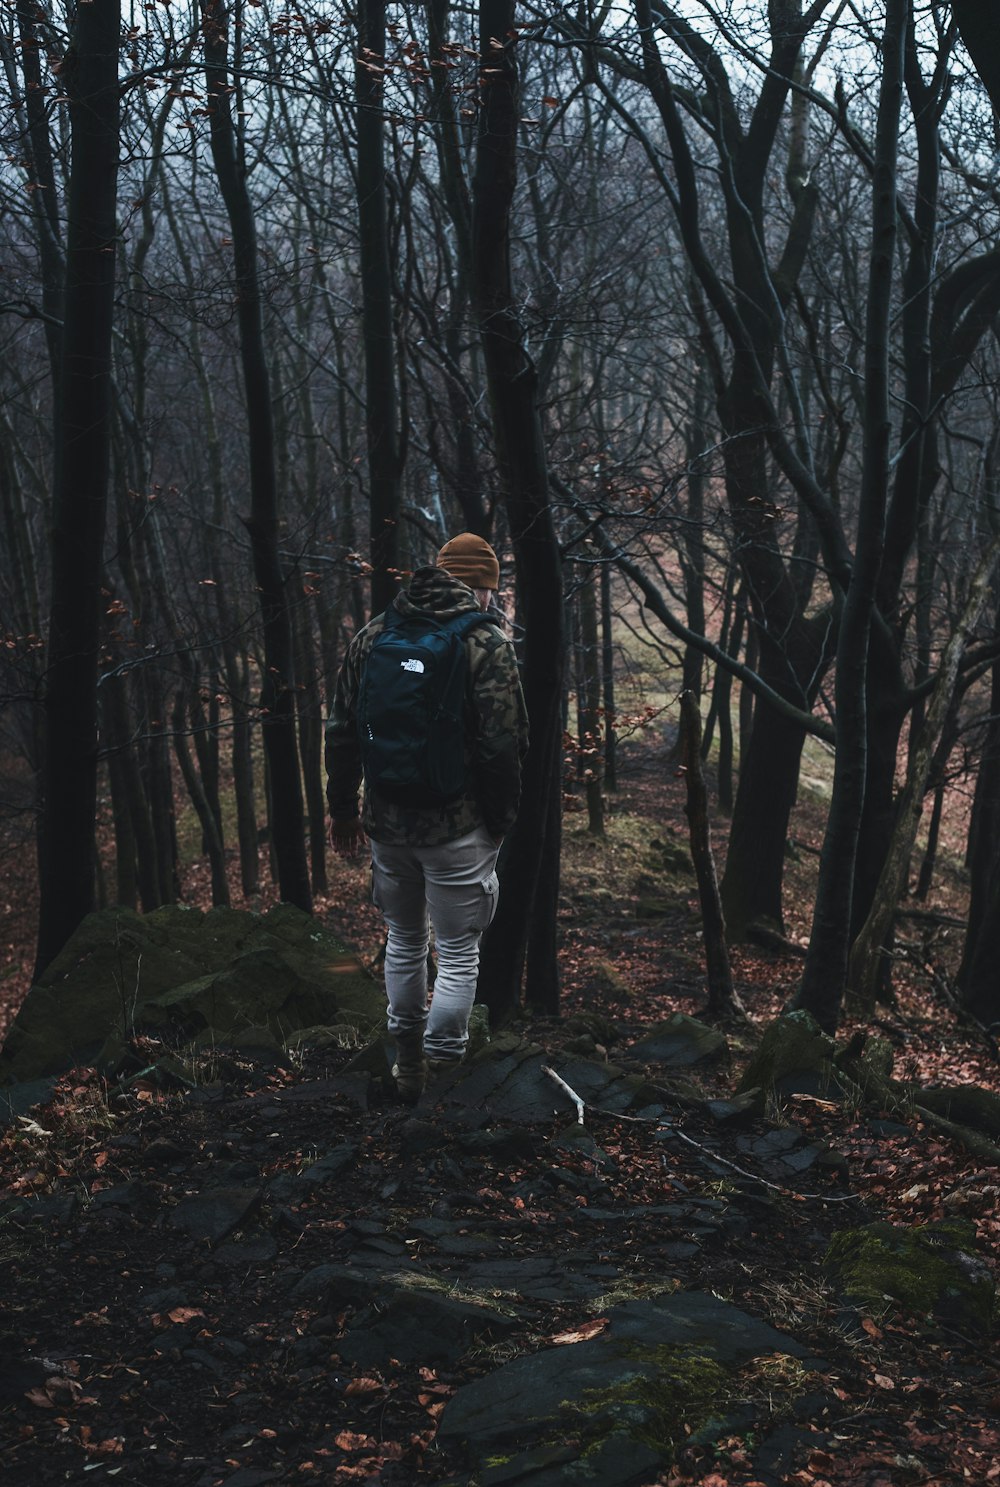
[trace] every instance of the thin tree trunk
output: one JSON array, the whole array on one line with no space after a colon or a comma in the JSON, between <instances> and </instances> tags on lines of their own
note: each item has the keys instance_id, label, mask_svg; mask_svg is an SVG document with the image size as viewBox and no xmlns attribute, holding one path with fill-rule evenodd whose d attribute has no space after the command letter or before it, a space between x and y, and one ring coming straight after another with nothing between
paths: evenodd
<instances>
[{"instance_id":1,"label":"thin tree trunk","mask_svg":"<svg viewBox=\"0 0 1000 1487\"><path fill-rule=\"evenodd\" d=\"M369 476L372 613L384 611L398 590L400 562L399 523L402 456L399 436L386 178L384 154L384 76L386 41L386 0L358 0L358 55L356 67L357 131L357 193L360 233L360 260L362 291L362 336L364 347L366 394L365 411Z\"/></svg>"},{"instance_id":2,"label":"thin tree trunk","mask_svg":"<svg viewBox=\"0 0 1000 1487\"><path fill-rule=\"evenodd\" d=\"M910 752L906 780L899 796L896 821L872 909L851 950L849 983L853 1000L864 1011L874 1006L878 988L882 947L890 930L903 888L922 808L926 784L940 733L949 709L963 651L985 601L992 571L1000 551L1000 538L995 538L974 572L963 609L941 657L920 740Z\"/></svg>"},{"instance_id":3,"label":"thin tree trunk","mask_svg":"<svg viewBox=\"0 0 1000 1487\"><path fill-rule=\"evenodd\" d=\"M540 863L558 850L561 745L561 706L564 658L562 584L559 548L549 504L548 471L537 397L537 372L526 350L515 307L510 268L510 219L516 176L516 146L519 115L514 0L483 0L480 9L480 111L474 187L474 260L476 304L485 359L501 485L515 556L519 603L524 617L524 686L532 737L524 774L520 815L508 840L500 905L484 951L479 994L496 1020L505 1020L517 1006L530 922L533 936L546 933L549 920L554 924L558 907L558 872L540 873ZM525 993L532 1005L558 1005L557 968L551 956L532 958Z\"/></svg>"},{"instance_id":4,"label":"thin tree trunk","mask_svg":"<svg viewBox=\"0 0 1000 1487\"><path fill-rule=\"evenodd\" d=\"M109 766L112 771L112 784L117 786L121 804L116 809L116 829L119 809L128 816L127 830L122 822L120 850L131 851L133 858L131 865L118 863L119 884L134 880L129 897L120 898L121 902L134 903L136 885L143 911L150 912L161 904L156 841L132 734L128 676L113 676L106 679L100 690L102 709L102 723L107 737Z\"/></svg>"},{"instance_id":5,"label":"thin tree trunk","mask_svg":"<svg viewBox=\"0 0 1000 1487\"><path fill-rule=\"evenodd\" d=\"M120 12L117 0L94 0L76 10L71 45L60 76L70 103L72 158L67 207L66 279L59 393L56 407L52 537L51 602L47 656L42 822L40 834L40 912L35 976L43 971L94 905L95 829L97 769L97 672L101 616L101 592L112 417L111 364L117 229L116 206L119 139L118 63Z\"/></svg>"},{"instance_id":6,"label":"thin tree trunk","mask_svg":"<svg viewBox=\"0 0 1000 1487\"><path fill-rule=\"evenodd\" d=\"M795 1005L811 1012L823 1028L833 1032L838 1024L847 975L855 865L861 815L864 804L868 755L867 687L869 641L884 543L890 465L889 340L892 283L897 221L897 162L908 0L888 0L883 44L873 183L873 222L867 293L863 432L864 443L858 532L853 569L840 620L835 685L837 739L832 797L820 860L819 880L808 954Z\"/></svg>"},{"instance_id":7,"label":"thin tree trunk","mask_svg":"<svg viewBox=\"0 0 1000 1487\"><path fill-rule=\"evenodd\" d=\"M701 718L697 694L686 688L681 697L680 755L685 772L686 794L685 810L689 825L689 837L699 893L708 984L707 1014L716 1017L745 1016L745 1011L734 990L725 935L725 926L710 836L707 793L701 758Z\"/></svg>"},{"instance_id":8,"label":"thin tree trunk","mask_svg":"<svg viewBox=\"0 0 1000 1487\"><path fill-rule=\"evenodd\" d=\"M582 708L580 718L580 745L584 767L583 773L588 813L588 832L597 837L605 836L603 788L604 764L601 713L601 685L599 639L594 569L586 568L578 595L578 604L582 677Z\"/></svg>"},{"instance_id":9,"label":"thin tree trunk","mask_svg":"<svg viewBox=\"0 0 1000 1487\"><path fill-rule=\"evenodd\" d=\"M172 716L172 729L174 748L183 779L200 823L210 865L212 890L213 906L228 906L230 902L223 843L202 778L194 763L188 743L187 714L184 690L179 690L175 697Z\"/></svg>"},{"instance_id":10,"label":"thin tree trunk","mask_svg":"<svg viewBox=\"0 0 1000 1487\"><path fill-rule=\"evenodd\" d=\"M303 800L295 727L293 647L286 592L278 545L279 505L275 469L274 428L258 275L256 233L244 162L232 116L228 47L228 14L223 0L202 0L212 155L232 234L241 356L248 421L251 510L247 521L263 623L264 662L261 674L262 733L269 771L270 827L281 898L310 913L312 905L304 837Z\"/></svg>"},{"instance_id":11,"label":"thin tree trunk","mask_svg":"<svg viewBox=\"0 0 1000 1487\"><path fill-rule=\"evenodd\" d=\"M611 564L605 559L601 565L601 596L602 696L604 720L604 780L606 791L613 792L617 790L617 745L614 652L614 638L611 584Z\"/></svg>"}]
</instances>

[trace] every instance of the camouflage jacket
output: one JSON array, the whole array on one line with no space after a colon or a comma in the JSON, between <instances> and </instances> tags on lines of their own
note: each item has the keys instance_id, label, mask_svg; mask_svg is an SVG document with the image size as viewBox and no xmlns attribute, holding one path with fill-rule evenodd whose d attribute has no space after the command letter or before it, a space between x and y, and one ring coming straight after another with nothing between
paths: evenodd
<instances>
[{"instance_id":1,"label":"camouflage jacket","mask_svg":"<svg viewBox=\"0 0 1000 1487\"><path fill-rule=\"evenodd\" d=\"M467 635L468 677L466 700L467 787L461 796L438 807L410 807L366 789L361 814L363 828L371 838L383 844L440 845L484 825L495 838L507 833L515 819L519 802L521 761L527 747L527 716L513 648L496 625L485 620ZM325 749L330 813L337 820L350 820L358 816L358 794L362 781L361 749L357 726L357 704L361 676L370 647L385 624L380 614L353 638L341 669L326 730ZM472 590L440 568L426 567L414 571L408 591L398 593L393 604L402 614L447 617L478 607Z\"/></svg>"}]
</instances>

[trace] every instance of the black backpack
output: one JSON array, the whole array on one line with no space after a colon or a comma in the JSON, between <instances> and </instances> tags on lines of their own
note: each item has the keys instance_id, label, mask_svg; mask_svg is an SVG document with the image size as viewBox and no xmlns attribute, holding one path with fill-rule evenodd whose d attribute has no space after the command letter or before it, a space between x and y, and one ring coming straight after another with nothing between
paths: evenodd
<instances>
[{"instance_id":1,"label":"black backpack","mask_svg":"<svg viewBox=\"0 0 1000 1487\"><path fill-rule=\"evenodd\" d=\"M438 620L426 615L405 616L392 605L384 614L384 627L373 642L365 662L360 687L357 716L365 784L382 795L413 806L442 804L462 794L466 781L465 742L465 703L468 672L466 637L474 626L486 621L486 615L477 609Z\"/></svg>"}]
</instances>

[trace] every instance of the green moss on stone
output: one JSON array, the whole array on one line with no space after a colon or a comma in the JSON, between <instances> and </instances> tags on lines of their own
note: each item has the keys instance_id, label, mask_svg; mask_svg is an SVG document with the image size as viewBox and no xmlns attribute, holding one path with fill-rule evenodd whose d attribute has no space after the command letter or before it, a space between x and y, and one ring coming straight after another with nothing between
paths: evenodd
<instances>
[{"instance_id":1,"label":"green moss on stone","mask_svg":"<svg viewBox=\"0 0 1000 1487\"><path fill-rule=\"evenodd\" d=\"M834 1236L825 1255L825 1265L848 1297L870 1308L883 1308L888 1300L896 1300L906 1311L948 1319L979 1331L988 1329L995 1305L995 1288L986 1268L969 1253L974 1247L974 1229L962 1220L952 1220L909 1228L882 1222L857 1229L846 1230Z\"/></svg>"},{"instance_id":2,"label":"green moss on stone","mask_svg":"<svg viewBox=\"0 0 1000 1487\"><path fill-rule=\"evenodd\" d=\"M587 1389L577 1401L565 1401L561 1408L585 1443L580 1459L585 1459L588 1451L599 1450L609 1434L621 1431L657 1452L665 1462L670 1460L677 1445L687 1437L686 1425L692 1432L718 1412L732 1391L732 1375L719 1362L694 1348L677 1345L631 1345L622 1350L636 1370L603 1389Z\"/></svg>"}]
</instances>

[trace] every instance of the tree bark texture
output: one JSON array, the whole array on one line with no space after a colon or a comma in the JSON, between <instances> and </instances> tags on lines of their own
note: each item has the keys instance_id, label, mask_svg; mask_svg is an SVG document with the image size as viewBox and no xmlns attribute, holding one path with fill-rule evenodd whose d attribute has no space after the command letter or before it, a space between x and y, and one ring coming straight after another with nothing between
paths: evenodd
<instances>
[{"instance_id":1,"label":"tree bark texture","mask_svg":"<svg viewBox=\"0 0 1000 1487\"><path fill-rule=\"evenodd\" d=\"M496 1021L511 1015L518 1004L530 920L533 939L543 936L549 920L554 924L558 905L558 872L540 873L541 862L557 850L561 775L561 711L564 659L562 580L559 549L549 504L547 463L537 396L537 372L526 350L513 296L510 262L510 217L516 179L519 106L513 0L483 0L480 9L480 106L474 186L473 247L476 305L484 354L500 480L514 550L519 600L524 623L523 682L531 729L531 747L525 764L520 815L508 841L499 911L485 942L479 993ZM534 1005L556 1006L559 994L553 958L532 958L525 996Z\"/></svg>"},{"instance_id":2,"label":"tree bark texture","mask_svg":"<svg viewBox=\"0 0 1000 1487\"><path fill-rule=\"evenodd\" d=\"M615 662L611 581L611 564L606 560L601 563L601 633L602 699L604 722L604 787L610 792L617 791L617 740L614 666Z\"/></svg>"},{"instance_id":3,"label":"tree bark texture","mask_svg":"<svg viewBox=\"0 0 1000 1487\"><path fill-rule=\"evenodd\" d=\"M52 530L52 589L45 697L42 823L40 833L40 909L36 975L42 972L94 904L96 783L97 779L97 672L100 638L102 561L109 473L112 405L111 360L117 233L116 207L119 142L118 57L121 12L117 0L93 0L78 8L62 74L69 101L72 155L67 205L66 275L59 383L54 432L55 455Z\"/></svg>"},{"instance_id":4,"label":"tree bark texture","mask_svg":"<svg viewBox=\"0 0 1000 1487\"><path fill-rule=\"evenodd\" d=\"M951 702L958 670L968 634L973 630L982 609L1000 547L1000 537L994 539L972 575L963 610L942 654L920 738L909 757L906 780L897 803L896 821L871 911L850 952L849 983L852 999L865 1011L875 1005L882 951L905 883L936 745Z\"/></svg>"},{"instance_id":5,"label":"tree bark texture","mask_svg":"<svg viewBox=\"0 0 1000 1487\"><path fill-rule=\"evenodd\" d=\"M836 729L837 736L832 796L821 855L818 886L808 953L795 1005L810 1011L826 1031L836 1030L847 977L854 875L866 783L868 754L867 679L869 642L883 551L890 470L889 335L896 228L897 161L908 0L888 0L882 46L882 73L876 131L871 238L866 307L863 408L863 448L858 527L854 564L840 616L835 681Z\"/></svg>"},{"instance_id":6,"label":"tree bark texture","mask_svg":"<svg viewBox=\"0 0 1000 1487\"><path fill-rule=\"evenodd\" d=\"M360 0L358 7L358 55L356 66L357 136L357 189L366 398L365 411L369 480L372 613L381 613L392 601L399 587L399 520L402 461L396 379L392 281L389 244L387 187L384 154L384 75L386 40L386 0Z\"/></svg>"},{"instance_id":7,"label":"tree bark texture","mask_svg":"<svg viewBox=\"0 0 1000 1487\"><path fill-rule=\"evenodd\" d=\"M689 825L689 839L699 892L708 985L708 1013L715 1016L733 1016L744 1012L733 987L722 907L710 837L707 792L701 758L701 718L698 697L694 690L686 689L681 696L680 753L685 773L686 795L685 810Z\"/></svg>"},{"instance_id":8,"label":"tree bark texture","mask_svg":"<svg viewBox=\"0 0 1000 1487\"><path fill-rule=\"evenodd\" d=\"M265 348L254 217L230 102L227 12L222 0L202 0L212 155L232 234L242 368L248 419L251 511L246 523L261 606L264 654L261 690L262 733L270 780L271 832L281 898L311 913L312 903L304 839L303 798L295 728L293 644L286 589L279 556L279 513L272 406Z\"/></svg>"},{"instance_id":9,"label":"tree bark texture","mask_svg":"<svg viewBox=\"0 0 1000 1487\"><path fill-rule=\"evenodd\" d=\"M602 838L605 834L603 789L604 773L603 732L601 714L601 674L595 574L593 568L586 568L583 573L578 599L582 685L579 744L582 752L589 832Z\"/></svg>"}]
</instances>

